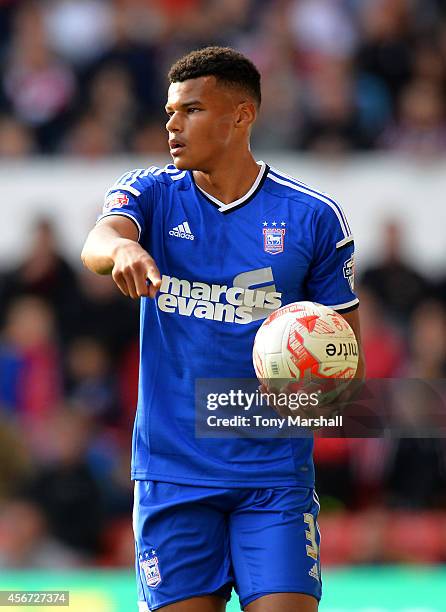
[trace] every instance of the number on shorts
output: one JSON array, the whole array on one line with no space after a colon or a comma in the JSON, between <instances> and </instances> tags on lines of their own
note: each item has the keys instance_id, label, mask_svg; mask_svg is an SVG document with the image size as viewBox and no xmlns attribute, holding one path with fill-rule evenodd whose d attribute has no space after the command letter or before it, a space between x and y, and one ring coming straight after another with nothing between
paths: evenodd
<instances>
[{"instance_id":1,"label":"number on shorts","mask_svg":"<svg viewBox=\"0 0 446 612\"><path fill-rule=\"evenodd\" d=\"M304 521L308 526L308 530L305 531L306 538L311 543L306 545L306 549L307 555L316 560L318 559L318 546L316 540L316 536L315 521L313 515L309 513L303 513Z\"/></svg>"}]
</instances>

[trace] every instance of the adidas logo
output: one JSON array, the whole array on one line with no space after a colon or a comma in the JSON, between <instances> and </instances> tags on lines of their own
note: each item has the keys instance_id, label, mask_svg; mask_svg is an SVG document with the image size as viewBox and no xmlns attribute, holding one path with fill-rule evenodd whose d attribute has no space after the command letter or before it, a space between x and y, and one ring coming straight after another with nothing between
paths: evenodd
<instances>
[{"instance_id":1,"label":"adidas logo","mask_svg":"<svg viewBox=\"0 0 446 612\"><path fill-rule=\"evenodd\" d=\"M314 564L308 573L309 575L310 576L319 581L319 573L317 563L314 563Z\"/></svg>"},{"instance_id":2,"label":"adidas logo","mask_svg":"<svg viewBox=\"0 0 446 612\"><path fill-rule=\"evenodd\" d=\"M184 220L184 222L173 228L169 231L169 235L181 238L190 240L194 240L195 238L190 229L188 222Z\"/></svg>"}]
</instances>

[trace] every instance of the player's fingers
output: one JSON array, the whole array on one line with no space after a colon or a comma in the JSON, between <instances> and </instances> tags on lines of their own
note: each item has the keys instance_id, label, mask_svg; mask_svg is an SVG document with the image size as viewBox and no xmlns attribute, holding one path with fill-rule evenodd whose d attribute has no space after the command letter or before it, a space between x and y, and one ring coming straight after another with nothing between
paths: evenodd
<instances>
[{"instance_id":1,"label":"player's fingers","mask_svg":"<svg viewBox=\"0 0 446 612\"><path fill-rule=\"evenodd\" d=\"M144 274L138 273L140 274L134 274L133 277L138 298L139 297L145 297L149 295L149 289L146 283L146 278L145 280Z\"/></svg>"},{"instance_id":2,"label":"player's fingers","mask_svg":"<svg viewBox=\"0 0 446 612\"><path fill-rule=\"evenodd\" d=\"M273 402L272 399L272 395L269 390L267 385L265 383L261 383L258 389L266 402L266 403L269 407L274 408Z\"/></svg>"},{"instance_id":3,"label":"player's fingers","mask_svg":"<svg viewBox=\"0 0 446 612\"><path fill-rule=\"evenodd\" d=\"M156 264L152 259L147 267L146 272L146 279L148 288L149 296L153 299L161 285L161 278L160 273Z\"/></svg>"},{"instance_id":4,"label":"player's fingers","mask_svg":"<svg viewBox=\"0 0 446 612\"><path fill-rule=\"evenodd\" d=\"M117 273L113 270L112 276L113 280L118 287L121 292L126 296L129 296L129 294L126 282L122 274L121 273Z\"/></svg>"},{"instance_id":5,"label":"player's fingers","mask_svg":"<svg viewBox=\"0 0 446 612\"><path fill-rule=\"evenodd\" d=\"M261 383L258 388L261 394L268 394L268 388L266 384L265 383Z\"/></svg>"},{"instance_id":6,"label":"player's fingers","mask_svg":"<svg viewBox=\"0 0 446 612\"><path fill-rule=\"evenodd\" d=\"M125 272L124 273L124 277L127 287L128 291L128 295L133 299L139 298L138 294L133 275L131 271L127 271Z\"/></svg>"},{"instance_id":7,"label":"player's fingers","mask_svg":"<svg viewBox=\"0 0 446 612\"><path fill-rule=\"evenodd\" d=\"M157 293L159 289L159 286L155 286L152 284L150 284L148 288L149 292L149 297L151 298L155 298Z\"/></svg>"}]
</instances>

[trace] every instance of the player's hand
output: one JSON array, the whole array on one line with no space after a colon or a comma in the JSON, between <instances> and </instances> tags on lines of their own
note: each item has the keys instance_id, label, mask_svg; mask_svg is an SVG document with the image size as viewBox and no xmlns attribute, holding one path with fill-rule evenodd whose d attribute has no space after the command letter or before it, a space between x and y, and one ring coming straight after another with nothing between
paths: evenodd
<instances>
[{"instance_id":1,"label":"player's hand","mask_svg":"<svg viewBox=\"0 0 446 612\"><path fill-rule=\"evenodd\" d=\"M157 266L153 258L136 242L131 240L123 239L116 248L113 255L114 264L112 272L112 278L124 295L129 296L134 299L141 297L149 297L154 298L161 284L161 277Z\"/></svg>"},{"instance_id":2,"label":"player's hand","mask_svg":"<svg viewBox=\"0 0 446 612\"><path fill-rule=\"evenodd\" d=\"M320 417L331 418L341 413L356 394L360 381L351 381L347 388L340 393L335 400L329 403L324 401L324 393L319 395L319 400L316 405L310 404L295 406L292 408L282 403L278 403L273 400L280 394L283 395L297 394L296 383L284 386L278 390L272 390L263 382L258 389L266 396L269 405L280 417L285 418L289 416L295 417L298 413L302 418L309 419L319 419ZM322 386L320 382L312 381L311 383L307 383L299 390L308 395ZM314 430L321 427L309 427Z\"/></svg>"}]
</instances>

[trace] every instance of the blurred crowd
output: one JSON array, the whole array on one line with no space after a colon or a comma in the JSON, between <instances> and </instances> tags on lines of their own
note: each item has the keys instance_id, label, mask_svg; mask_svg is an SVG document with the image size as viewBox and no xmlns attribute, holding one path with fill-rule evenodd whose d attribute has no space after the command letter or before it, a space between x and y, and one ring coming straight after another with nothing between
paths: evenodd
<instances>
[{"instance_id":1,"label":"blurred crowd","mask_svg":"<svg viewBox=\"0 0 446 612\"><path fill-rule=\"evenodd\" d=\"M138 303L122 296L109 277L100 277L73 267L64 257L51 221L41 217L29 232L28 248L20 264L0 271L0 568L40 567L131 566L134 552L131 529L132 485L129 475L131 432L136 402L138 359ZM317 489L322 500L327 562L377 562L407 558L446 562L446 437L419 438L406 401L401 405L411 426L411 435L370 438L317 438L315 450ZM404 261L404 238L400 224L390 220L382 231L382 244L376 246L379 259L360 273L362 333L369 378L416 378L432 380L446 378L446 280L433 283ZM396 530L387 512L402 512ZM424 523L420 523L423 511L431 513ZM413 538L415 523L418 536L415 546ZM400 534L389 540L389 532Z\"/></svg>"},{"instance_id":2,"label":"blurred crowd","mask_svg":"<svg viewBox=\"0 0 446 612\"><path fill-rule=\"evenodd\" d=\"M171 63L187 51L210 44L231 45L248 55L261 69L263 84L263 107L254 138L254 146L334 154L362 150L381 149L431 157L446 151L446 0L0 0L0 157L20 158L37 153L69 154L92 157L129 152L142 155L166 149L164 107L167 84L165 75Z\"/></svg>"}]
</instances>

